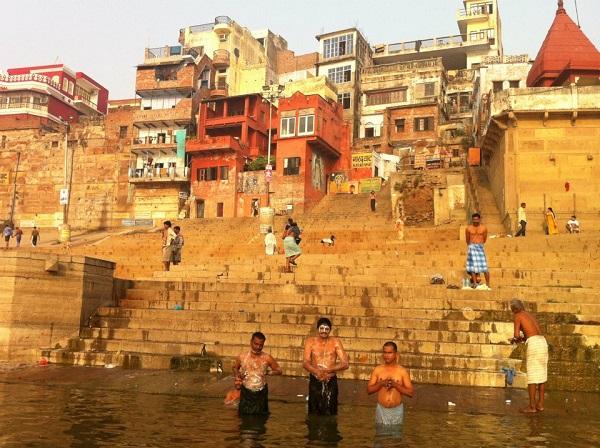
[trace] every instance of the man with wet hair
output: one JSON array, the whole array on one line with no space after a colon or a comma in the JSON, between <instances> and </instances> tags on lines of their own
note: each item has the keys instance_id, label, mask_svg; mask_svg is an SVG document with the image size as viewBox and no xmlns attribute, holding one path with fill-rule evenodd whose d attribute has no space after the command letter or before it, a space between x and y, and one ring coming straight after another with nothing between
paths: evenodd
<instances>
[{"instance_id":1,"label":"man with wet hair","mask_svg":"<svg viewBox=\"0 0 600 448\"><path fill-rule=\"evenodd\" d=\"M537 321L533 315L525 310L523 303L519 299L515 299L510 302L510 308L513 313L514 319L514 337L509 340L512 343L526 342L527 348L527 377L529 400L529 406L521 411L527 413L534 413L544 411L544 402L545 384L547 380L548 346L546 339L542 334L541 329ZM539 397L536 400L536 391Z\"/></svg>"},{"instance_id":2,"label":"man with wet hair","mask_svg":"<svg viewBox=\"0 0 600 448\"><path fill-rule=\"evenodd\" d=\"M469 274L471 278L471 287L480 290L490 290L490 278L486 255L484 249L484 245L487 240L488 232L487 227L481 224L481 217L479 213L472 214L472 224L467 227L465 233L467 248L466 270ZM485 285L479 283L481 273L483 273L486 281Z\"/></svg>"},{"instance_id":3,"label":"man with wet hair","mask_svg":"<svg viewBox=\"0 0 600 448\"><path fill-rule=\"evenodd\" d=\"M349 367L347 355L339 338L331 336L332 323L327 317L321 317L316 324L318 336L309 338L305 341L303 366L309 373L309 390L308 413L320 415L337 415L338 395L337 372L345 370Z\"/></svg>"},{"instance_id":4,"label":"man with wet hair","mask_svg":"<svg viewBox=\"0 0 600 448\"><path fill-rule=\"evenodd\" d=\"M408 369L401 366L397 363L398 359L397 346L393 341L388 341L383 346L383 352L382 354L384 363L376 367L372 373L367 388L368 394L372 394L377 393L376 422L377 426L396 426L403 424L404 412L404 407L402 399L402 395L412 397L414 390Z\"/></svg>"},{"instance_id":5,"label":"man with wet hair","mask_svg":"<svg viewBox=\"0 0 600 448\"><path fill-rule=\"evenodd\" d=\"M270 373L272 375L282 375L282 370L278 364L271 355L262 351L266 340L265 335L261 332L256 332L252 334L249 351L238 356L233 366L234 382L236 389L240 390L240 399L238 411L240 415L269 415L268 400L268 386L266 380L266 376Z\"/></svg>"}]
</instances>

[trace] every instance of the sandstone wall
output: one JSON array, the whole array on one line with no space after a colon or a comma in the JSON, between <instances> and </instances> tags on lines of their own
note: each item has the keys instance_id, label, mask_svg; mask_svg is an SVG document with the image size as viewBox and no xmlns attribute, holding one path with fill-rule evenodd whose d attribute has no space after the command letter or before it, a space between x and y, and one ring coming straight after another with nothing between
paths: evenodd
<instances>
[{"instance_id":1,"label":"sandstone wall","mask_svg":"<svg viewBox=\"0 0 600 448\"><path fill-rule=\"evenodd\" d=\"M55 347L57 343L64 347L68 339L78 336L80 327L87 324L89 318L98 307L113 304L113 279L114 263L82 256L59 256L55 255L12 251L4 253L0 259L0 360L9 361L29 362L37 360L39 348Z\"/></svg>"},{"instance_id":2,"label":"sandstone wall","mask_svg":"<svg viewBox=\"0 0 600 448\"><path fill-rule=\"evenodd\" d=\"M121 219L130 217L132 210L132 190L129 186L128 171L132 131L131 120L132 110L127 109L110 115L105 119L92 122L83 122L72 126L67 137L63 131L46 133L35 130L0 131L5 137L3 146L0 150L0 173L7 174L5 183L0 183L0 219L9 219L13 205L13 191L16 184L16 198L14 202L14 222L23 227L55 227L63 221L63 212L59 202L59 193L64 184L65 164L65 144L68 140L67 163L67 184L71 184L69 205L67 211L68 221L74 229L103 228L120 224ZM20 163L16 174L17 153L20 153Z\"/></svg>"}]
</instances>

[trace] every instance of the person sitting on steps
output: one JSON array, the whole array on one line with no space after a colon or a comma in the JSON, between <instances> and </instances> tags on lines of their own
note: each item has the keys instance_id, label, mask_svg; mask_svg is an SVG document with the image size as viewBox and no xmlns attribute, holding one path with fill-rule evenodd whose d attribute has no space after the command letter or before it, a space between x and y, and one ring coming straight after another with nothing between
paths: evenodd
<instances>
[{"instance_id":1,"label":"person sitting on steps","mask_svg":"<svg viewBox=\"0 0 600 448\"><path fill-rule=\"evenodd\" d=\"M325 238L321 240L321 244L324 245L330 246L334 246L335 242L335 238L336 239L334 235L331 235L330 238Z\"/></svg>"}]
</instances>

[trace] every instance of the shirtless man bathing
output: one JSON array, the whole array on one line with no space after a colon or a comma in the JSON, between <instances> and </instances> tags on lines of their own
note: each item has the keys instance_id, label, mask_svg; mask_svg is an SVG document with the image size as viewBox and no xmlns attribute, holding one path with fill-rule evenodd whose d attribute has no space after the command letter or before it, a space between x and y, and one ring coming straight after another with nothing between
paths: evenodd
<instances>
[{"instance_id":1,"label":"shirtless man bathing","mask_svg":"<svg viewBox=\"0 0 600 448\"><path fill-rule=\"evenodd\" d=\"M260 332L256 332L252 334L250 351L240 354L233 365L234 383L236 389L240 390L240 399L238 411L240 415L269 415L268 400L268 386L266 380L266 375L282 375L282 370L278 364L271 355L262 351L266 338L264 334Z\"/></svg>"},{"instance_id":2,"label":"shirtless man bathing","mask_svg":"<svg viewBox=\"0 0 600 448\"><path fill-rule=\"evenodd\" d=\"M481 217L479 213L472 214L472 224L467 227L465 233L467 248L466 270L469 274L471 278L471 287L480 290L490 290L490 278L486 255L484 249L484 245L487 241L488 233L487 227L481 224ZM483 273L486 281L485 285L480 284L480 274Z\"/></svg>"},{"instance_id":3,"label":"shirtless man bathing","mask_svg":"<svg viewBox=\"0 0 600 448\"><path fill-rule=\"evenodd\" d=\"M376 367L373 371L367 387L368 394L372 394L377 393L376 424L380 426L401 425L404 417L403 395L412 397L414 390L410 377L409 371L405 368L397 364L398 357L397 346L394 342L388 341L383 346L383 364Z\"/></svg>"},{"instance_id":4,"label":"shirtless man bathing","mask_svg":"<svg viewBox=\"0 0 600 448\"><path fill-rule=\"evenodd\" d=\"M337 415L338 397L337 372L345 370L349 367L348 358L339 338L330 336L332 325L330 320L326 318L320 318L317 323L318 336L309 338L305 341L303 367L310 373L309 380L309 390L308 413L320 415Z\"/></svg>"},{"instance_id":5,"label":"shirtless man bathing","mask_svg":"<svg viewBox=\"0 0 600 448\"><path fill-rule=\"evenodd\" d=\"M544 411L544 402L545 384L547 380L548 348L547 342L541 331L539 324L533 315L525 310L523 303L519 300L515 299L510 302L510 307L514 317L514 337L508 341L512 343L526 342L527 348L527 377L529 400L529 406L521 411L527 413L534 413ZM536 391L539 395L536 401ZM525 336L520 336L522 331Z\"/></svg>"}]
</instances>

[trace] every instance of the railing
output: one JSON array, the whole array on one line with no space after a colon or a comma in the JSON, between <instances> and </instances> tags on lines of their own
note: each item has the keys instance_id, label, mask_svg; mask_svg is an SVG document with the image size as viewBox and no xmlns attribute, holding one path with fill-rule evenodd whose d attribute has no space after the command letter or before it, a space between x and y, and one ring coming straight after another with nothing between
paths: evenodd
<instances>
[{"instance_id":1,"label":"railing","mask_svg":"<svg viewBox=\"0 0 600 448\"><path fill-rule=\"evenodd\" d=\"M467 10L463 9L458 9L457 12L457 16L461 18L473 17L486 16L490 14L487 10L488 9L478 9L480 10L474 9L476 10L472 9Z\"/></svg>"},{"instance_id":2,"label":"railing","mask_svg":"<svg viewBox=\"0 0 600 448\"><path fill-rule=\"evenodd\" d=\"M230 63L230 54L228 50L223 49L219 49L214 51L213 56L213 65L229 65Z\"/></svg>"},{"instance_id":3,"label":"railing","mask_svg":"<svg viewBox=\"0 0 600 448\"><path fill-rule=\"evenodd\" d=\"M0 109L28 109L26 108L33 109L43 111L48 111L47 105L43 105L38 103L28 102L11 102L9 103L0 103Z\"/></svg>"},{"instance_id":4,"label":"railing","mask_svg":"<svg viewBox=\"0 0 600 448\"><path fill-rule=\"evenodd\" d=\"M176 136L155 136L137 137L133 139L133 145L163 145L176 144L177 142Z\"/></svg>"},{"instance_id":5,"label":"railing","mask_svg":"<svg viewBox=\"0 0 600 448\"><path fill-rule=\"evenodd\" d=\"M402 62L398 63L379 65L366 67L361 70L361 75L375 75L393 72L410 71L421 69L441 68L443 67L441 58L433 58L420 61Z\"/></svg>"},{"instance_id":6,"label":"railing","mask_svg":"<svg viewBox=\"0 0 600 448\"><path fill-rule=\"evenodd\" d=\"M182 46L164 46L166 47L146 48L146 59L159 58L164 58L174 56L180 56L183 54L183 50Z\"/></svg>"},{"instance_id":7,"label":"railing","mask_svg":"<svg viewBox=\"0 0 600 448\"><path fill-rule=\"evenodd\" d=\"M214 21L214 22L197 25L191 26L189 28L189 32L192 33L204 32L213 30L215 24L232 24L232 19L227 16L217 16ZM181 29L180 32L184 32L184 29Z\"/></svg>"},{"instance_id":8,"label":"railing","mask_svg":"<svg viewBox=\"0 0 600 448\"><path fill-rule=\"evenodd\" d=\"M425 50L442 49L452 47L460 47L468 44L472 42L488 41L492 38L490 34L491 29L484 29L479 34L470 36L464 35L454 35L428 39L389 44L384 49L384 51L376 51L375 56L383 56L402 53L420 52Z\"/></svg>"},{"instance_id":9,"label":"railing","mask_svg":"<svg viewBox=\"0 0 600 448\"><path fill-rule=\"evenodd\" d=\"M11 75L0 74L0 82L14 83L23 82L31 82L31 81L44 83L58 90L61 90L60 84L52 81L48 76L37 74Z\"/></svg>"},{"instance_id":10,"label":"railing","mask_svg":"<svg viewBox=\"0 0 600 448\"><path fill-rule=\"evenodd\" d=\"M189 167L179 167L157 168L152 167L138 168L134 166L130 166L129 171L129 178L134 179L145 179L149 180L156 179L162 179L166 180L171 179L189 179Z\"/></svg>"},{"instance_id":11,"label":"railing","mask_svg":"<svg viewBox=\"0 0 600 448\"><path fill-rule=\"evenodd\" d=\"M453 114L459 114L468 113L472 112L473 108L472 105L453 105L449 104L447 105L448 109L448 113Z\"/></svg>"}]
</instances>

